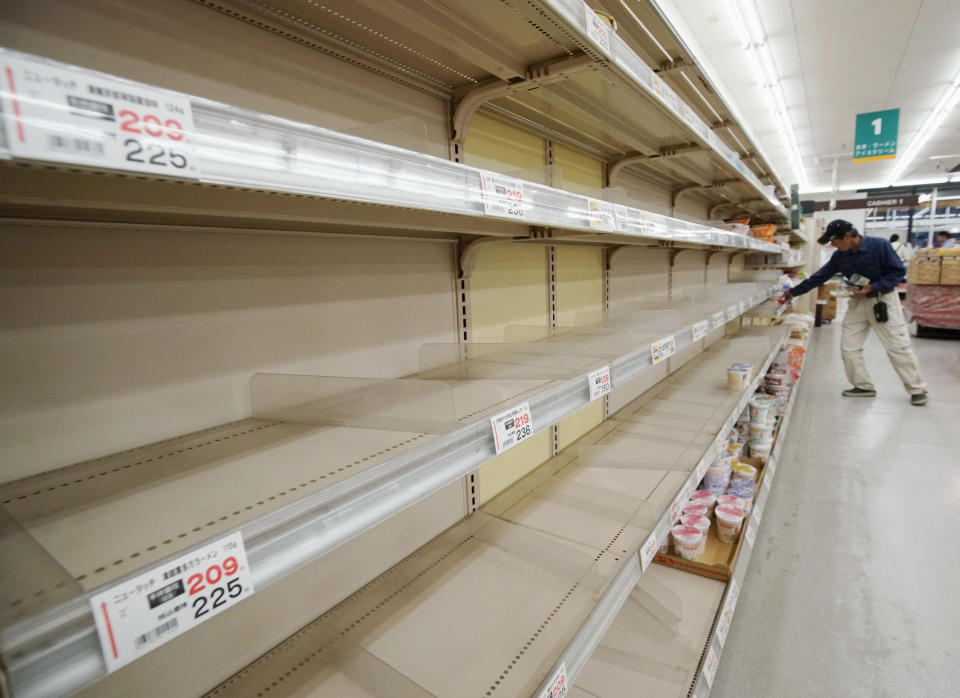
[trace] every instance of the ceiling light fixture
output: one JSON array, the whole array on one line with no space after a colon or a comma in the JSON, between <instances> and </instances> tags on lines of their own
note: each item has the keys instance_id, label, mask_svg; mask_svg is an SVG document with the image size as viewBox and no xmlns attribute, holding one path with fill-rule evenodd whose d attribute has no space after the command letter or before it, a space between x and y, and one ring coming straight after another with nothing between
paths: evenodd
<instances>
[{"instance_id":1,"label":"ceiling light fixture","mask_svg":"<svg viewBox=\"0 0 960 698\"><path fill-rule=\"evenodd\" d=\"M903 154L897 158L898 162L886 177L885 182L887 186L901 176L919 152L926 144L960 100L960 71L959 69L950 84L944 91Z\"/></svg>"},{"instance_id":2,"label":"ceiling light fixture","mask_svg":"<svg viewBox=\"0 0 960 698\"><path fill-rule=\"evenodd\" d=\"M766 36L753 0L724 0L727 12L733 24L738 40L747 52L763 90L767 93L774 112L776 127L786 149L801 190L809 190L810 186L792 119L790 115Z\"/></svg>"}]
</instances>

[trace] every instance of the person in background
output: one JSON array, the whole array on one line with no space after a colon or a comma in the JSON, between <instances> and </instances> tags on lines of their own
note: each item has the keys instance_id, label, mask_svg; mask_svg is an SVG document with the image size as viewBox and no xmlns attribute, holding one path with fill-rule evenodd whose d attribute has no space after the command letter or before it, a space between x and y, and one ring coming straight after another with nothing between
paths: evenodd
<instances>
[{"instance_id":1,"label":"person in background","mask_svg":"<svg viewBox=\"0 0 960 698\"><path fill-rule=\"evenodd\" d=\"M876 393L865 364L863 347L870 330L874 330L886 350L888 357L910 396L912 405L927 404L927 386L920 375L916 356L913 352L897 289L905 275L904 265L886 239L875 237L862 237L850 222L838 219L831 222L818 240L820 244L832 243L836 250L826 264L807 279L784 293L783 300L787 301L822 285L839 272L848 278L856 273L869 279L869 283L854 292L842 323L841 352L846 374L853 386L842 393L846 397L874 397ZM887 321L881 322L875 315L875 304L886 303Z\"/></svg>"},{"instance_id":2,"label":"person in background","mask_svg":"<svg viewBox=\"0 0 960 698\"><path fill-rule=\"evenodd\" d=\"M938 231L936 234L936 239L933 247L942 248L951 248L955 246L956 242L947 231Z\"/></svg>"},{"instance_id":3,"label":"person in background","mask_svg":"<svg viewBox=\"0 0 960 698\"><path fill-rule=\"evenodd\" d=\"M900 236L898 234L894 233L890 238L891 245L894 251L903 264L906 264L908 260L908 250L905 244L900 240Z\"/></svg>"}]
</instances>

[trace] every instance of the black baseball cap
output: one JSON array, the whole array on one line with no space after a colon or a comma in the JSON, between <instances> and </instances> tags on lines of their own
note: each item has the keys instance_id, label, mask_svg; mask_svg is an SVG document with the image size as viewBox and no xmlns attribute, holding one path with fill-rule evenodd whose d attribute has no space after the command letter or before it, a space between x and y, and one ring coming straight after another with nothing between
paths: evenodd
<instances>
[{"instance_id":1,"label":"black baseball cap","mask_svg":"<svg viewBox=\"0 0 960 698\"><path fill-rule=\"evenodd\" d=\"M853 224L848 221L841 219L835 219L829 223L825 231L818 240L818 244L826 244L834 239L839 238L850 232L856 233L857 232Z\"/></svg>"}]
</instances>

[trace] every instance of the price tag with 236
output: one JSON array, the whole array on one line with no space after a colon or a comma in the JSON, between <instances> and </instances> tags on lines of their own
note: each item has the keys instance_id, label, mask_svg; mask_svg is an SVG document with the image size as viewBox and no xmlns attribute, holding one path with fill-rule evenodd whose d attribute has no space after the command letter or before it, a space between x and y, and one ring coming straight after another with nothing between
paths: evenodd
<instances>
[{"instance_id":1,"label":"price tag with 236","mask_svg":"<svg viewBox=\"0 0 960 698\"><path fill-rule=\"evenodd\" d=\"M518 444L522 441L531 436L533 427L529 404L524 402L496 415L491 418L491 425L495 441L495 450L498 455Z\"/></svg>"}]
</instances>

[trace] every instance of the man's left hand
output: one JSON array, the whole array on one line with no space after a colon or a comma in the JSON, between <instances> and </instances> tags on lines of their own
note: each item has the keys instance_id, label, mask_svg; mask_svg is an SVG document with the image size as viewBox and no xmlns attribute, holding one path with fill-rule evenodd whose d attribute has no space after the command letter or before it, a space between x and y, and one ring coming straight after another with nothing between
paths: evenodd
<instances>
[{"instance_id":1,"label":"man's left hand","mask_svg":"<svg viewBox=\"0 0 960 698\"><path fill-rule=\"evenodd\" d=\"M852 296L858 298L866 297L870 292L871 294L871 289L870 284L866 284L866 285L852 293Z\"/></svg>"}]
</instances>

